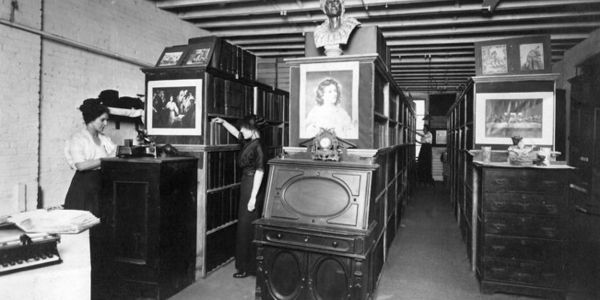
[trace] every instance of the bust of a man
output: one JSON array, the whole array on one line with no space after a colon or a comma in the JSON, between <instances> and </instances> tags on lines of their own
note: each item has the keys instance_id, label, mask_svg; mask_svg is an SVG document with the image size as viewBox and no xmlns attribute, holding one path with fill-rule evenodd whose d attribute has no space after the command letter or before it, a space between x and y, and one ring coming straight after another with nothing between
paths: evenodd
<instances>
[{"instance_id":1,"label":"bust of a man","mask_svg":"<svg viewBox=\"0 0 600 300\"><path fill-rule=\"evenodd\" d=\"M344 0L321 0L320 3L322 11L324 12L328 19L316 28L314 35L315 44L317 48L324 47L326 55L331 56L341 55L341 50L339 47L340 44L346 44L350 35L356 26L360 24L356 19L344 16L345 9L344 6Z\"/></svg>"}]
</instances>

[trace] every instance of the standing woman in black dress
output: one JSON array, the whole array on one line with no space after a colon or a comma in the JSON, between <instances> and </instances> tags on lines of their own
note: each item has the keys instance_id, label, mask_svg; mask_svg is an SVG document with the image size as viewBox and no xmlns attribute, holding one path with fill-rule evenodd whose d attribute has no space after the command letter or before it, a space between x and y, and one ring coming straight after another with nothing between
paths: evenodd
<instances>
[{"instance_id":1,"label":"standing woman in black dress","mask_svg":"<svg viewBox=\"0 0 600 300\"><path fill-rule=\"evenodd\" d=\"M423 184L430 185L434 185L434 180L432 176L432 135L430 131L429 125L424 125L423 130L423 134L415 133L420 136L420 141L416 142L421 144L421 146L418 157L417 165L418 175L418 181Z\"/></svg>"},{"instance_id":2,"label":"standing woman in black dress","mask_svg":"<svg viewBox=\"0 0 600 300\"><path fill-rule=\"evenodd\" d=\"M260 136L256 116L252 115L248 115L239 122L239 131L237 128L221 118L215 118L211 121L221 124L227 129L229 133L237 137L242 146L239 158L239 166L242 171L242 176L240 188L240 196L236 240L235 266L237 271L232 277L241 278L251 275L255 275L256 269L256 248L252 243L254 235L254 225L251 223L258 218L260 213L257 208L261 208L264 194L261 189L264 173L265 155L260 140Z\"/></svg>"}]
</instances>

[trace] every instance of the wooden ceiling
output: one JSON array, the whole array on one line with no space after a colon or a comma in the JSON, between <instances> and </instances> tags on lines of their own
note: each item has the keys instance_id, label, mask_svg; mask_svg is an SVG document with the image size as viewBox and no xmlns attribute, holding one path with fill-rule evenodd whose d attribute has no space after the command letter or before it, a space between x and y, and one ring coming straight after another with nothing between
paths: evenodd
<instances>
[{"instance_id":1,"label":"wooden ceiling","mask_svg":"<svg viewBox=\"0 0 600 300\"><path fill-rule=\"evenodd\" d=\"M376 25L381 28L392 54L392 72L397 83L407 91L452 92L461 88L468 78L475 75L474 42L527 35L550 34L552 46L552 62L561 60L564 52L587 37L594 30L600 27L600 0L395 0L345 0L346 15L356 18L364 25ZM261 57L304 57L304 33L312 30L326 18L319 7L319 0L153 0L159 8L174 13L181 19L192 23L250 51Z\"/></svg>"}]
</instances>

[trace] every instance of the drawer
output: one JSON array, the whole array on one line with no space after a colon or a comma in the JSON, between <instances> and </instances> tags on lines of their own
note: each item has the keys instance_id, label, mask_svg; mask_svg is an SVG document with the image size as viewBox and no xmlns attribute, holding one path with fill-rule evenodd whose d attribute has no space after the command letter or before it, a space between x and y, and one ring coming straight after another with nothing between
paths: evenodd
<instances>
[{"instance_id":1,"label":"drawer","mask_svg":"<svg viewBox=\"0 0 600 300\"><path fill-rule=\"evenodd\" d=\"M563 236L563 230L560 217L537 215L525 215L502 213L488 213L484 215L484 233L488 234L507 235L556 239L561 239Z\"/></svg>"},{"instance_id":2,"label":"drawer","mask_svg":"<svg viewBox=\"0 0 600 300\"><path fill-rule=\"evenodd\" d=\"M533 260L543 262L548 262L555 261L560 262L562 259L562 247L563 243L560 241L513 237L504 237L500 236L486 235L484 239L483 250L483 255L489 257L513 259L524 260Z\"/></svg>"},{"instance_id":3,"label":"drawer","mask_svg":"<svg viewBox=\"0 0 600 300\"><path fill-rule=\"evenodd\" d=\"M562 211L567 200L563 195L555 195L533 194L508 192L510 193L486 193L482 205L485 212L511 212L518 213L541 214L548 214L555 215Z\"/></svg>"},{"instance_id":4,"label":"drawer","mask_svg":"<svg viewBox=\"0 0 600 300\"><path fill-rule=\"evenodd\" d=\"M563 286L562 273L562 266L557 264L547 264L540 262L534 262L514 260L510 260L485 257L483 259L483 279L533 285L559 288Z\"/></svg>"},{"instance_id":5,"label":"drawer","mask_svg":"<svg viewBox=\"0 0 600 300\"><path fill-rule=\"evenodd\" d=\"M522 191L541 192L547 194L563 193L565 189L568 177L567 173L554 170L520 169L485 169L483 175L483 192L499 192Z\"/></svg>"},{"instance_id":6,"label":"drawer","mask_svg":"<svg viewBox=\"0 0 600 300\"><path fill-rule=\"evenodd\" d=\"M343 253L362 253L364 246L364 240L362 239L342 238L338 236L309 233L305 234L280 230L265 229L263 233L263 237L258 237L256 238L273 243L284 245L292 245L312 248L316 249L333 251Z\"/></svg>"}]
</instances>

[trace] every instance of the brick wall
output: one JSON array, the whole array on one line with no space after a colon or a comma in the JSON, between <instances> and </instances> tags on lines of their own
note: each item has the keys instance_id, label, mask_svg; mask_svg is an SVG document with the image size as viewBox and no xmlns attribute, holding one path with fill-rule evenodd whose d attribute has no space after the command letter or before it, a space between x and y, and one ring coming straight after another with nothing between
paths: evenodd
<instances>
[{"instance_id":1,"label":"brick wall","mask_svg":"<svg viewBox=\"0 0 600 300\"><path fill-rule=\"evenodd\" d=\"M28 198L28 207L35 208L37 199L39 116L39 88L40 36L6 26L0 24L0 100L0 136L2 140L0 144L0 215L16 211L19 207L17 200L19 196L18 189L19 184L25 185L26 191L20 197ZM28 1L21 4L14 14L14 19L21 24L40 29L41 24L40 1ZM10 17L10 0L1 0L0 5L0 18L7 21Z\"/></svg>"},{"instance_id":2,"label":"brick wall","mask_svg":"<svg viewBox=\"0 0 600 300\"><path fill-rule=\"evenodd\" d=\"M96 97L102 89L117 89L122 97L144 92L144 75L140 70L140 66L45 39L40 46L40 36L0 25L0 40L9 42L0 44L0 57L3 70L0 81L4 90L11 90L10 94L2 93L9 99L19 99L18 113L6 111L4 106L0 112L3 133L10 133L14 138L0 148L0 164L10 162L9 168L0 170L0 177L11 179L0 184L0 203L12 203L10 191L21 182L28 182L28 201L37 202L37 184L41 189L40 199L45 207L62 204L73 173L66 164L63 154L64 141L73 133L83 128L83 120L77 108L85 98ZM39 28L43 19L43 31L58 36L153 65L165 46L185 44L188 38L206 35L207 32L180 20L176 16L157 9L152 1L140 0L109 1L105 0L44 0L42 9L40 0L20 1L19 14L15 18L16 23L30 21L23 25ZM117 143L122 143L123 138L134 138L133 124L121 123L121 129L116 130L114 124L110 124L106 132ZM11 1L1 0L0 18L7 19ZM20 56L11 64L5 64L15 52ZM37 3L37 8L25 9L32 2ZM41 86L39 77L40 57L42 73ZM14 147L24 149L10 152ZM15 35L5 40L9 33ZM23 178L14 175L23 173Z\"/></svg>"}]
</instances>

